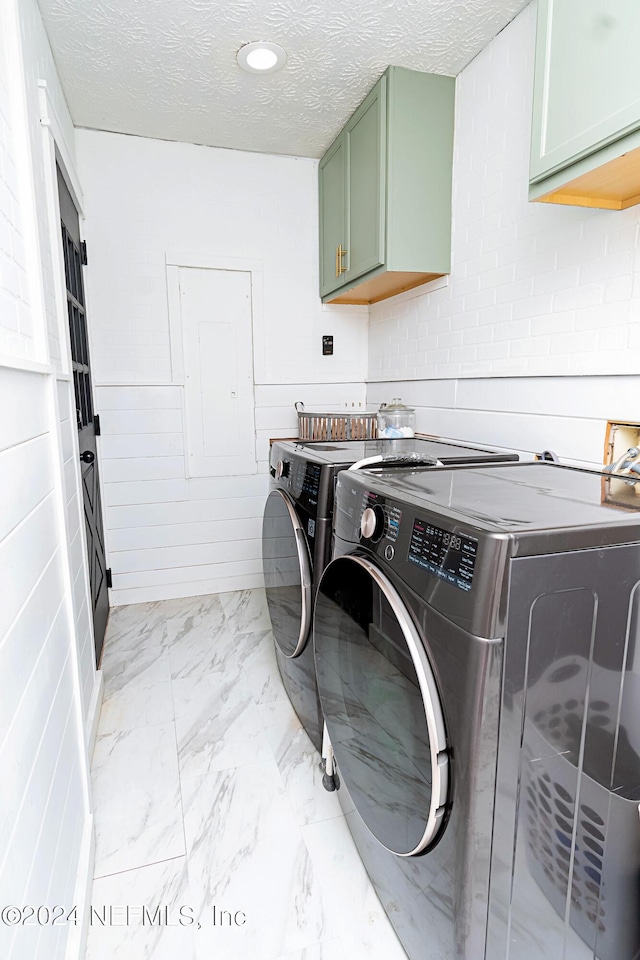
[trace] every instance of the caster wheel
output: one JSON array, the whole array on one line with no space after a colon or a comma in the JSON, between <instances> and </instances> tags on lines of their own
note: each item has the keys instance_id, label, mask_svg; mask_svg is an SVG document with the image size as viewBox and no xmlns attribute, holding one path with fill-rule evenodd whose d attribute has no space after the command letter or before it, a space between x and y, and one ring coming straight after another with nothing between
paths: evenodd
<instances>
[{"instance_id":1,"label":"caster wheel","mask_svg":"<svg viewBox=\"0 0 640 960\"><path fill-rule=\"evenodd\" d=\"M335 791L336 789L335 777L330 776L325 773L322 779L322 784L325 790L329 792Z\"/></svg>"}]
</instances>

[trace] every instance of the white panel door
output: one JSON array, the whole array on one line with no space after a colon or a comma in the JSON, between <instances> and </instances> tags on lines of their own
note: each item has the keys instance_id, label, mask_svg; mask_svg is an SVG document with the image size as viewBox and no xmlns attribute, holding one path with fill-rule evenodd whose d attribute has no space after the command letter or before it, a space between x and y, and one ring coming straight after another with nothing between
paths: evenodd
<instances>
[{"instance_id":1,"label":"white panel door","mask_svg":"<svg viewBox=\"0 0 640 960\"><path fill-rule=\"evenodd\" d=\"M186 447L187 475L193 477L208 477L256 473L252 329L251 273L246 271L181 267L179 273L180 303L184 356Z\"/></svg>"}]
</instances>

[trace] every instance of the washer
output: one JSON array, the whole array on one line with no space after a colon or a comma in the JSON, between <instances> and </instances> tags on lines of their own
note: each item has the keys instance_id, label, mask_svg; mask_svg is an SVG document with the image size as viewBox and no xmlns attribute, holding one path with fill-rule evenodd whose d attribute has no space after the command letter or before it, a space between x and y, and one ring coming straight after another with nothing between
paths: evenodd
<instances>
[{"instance_id":1,"label":"washer","mask_svg":"<svg viewBox=\"0 0 640 960\"><path fill-rule=\"evenodd\" d=\"M637 817L640 794L640 599L640 515L632 489L626 510L603 503L609 481L601 474L543 462L431 470L377 469L340 473L337 483L334 557L320 580L315 607L314 638L319 695L334 755L338 794L360 854L410 960L594 960L635 960L640 954L640 824Z\"/></svg>"},{"instance_id":2,"label":"washer","mask_svg":"<svg viewBox=\"0 0 640 960\"><path fill-rule=\"evenodd\" d=\"M322 727L310 634L313 601L319 577L330 559L335 480L338 471L361 461L383 458L402 462L408 458L432 464L517 460L517 454L501 453L428 439L412 439L323 443L315 442L276 441L272 444L270 460L271 490L265 507L263 525L263 562L267 600L276 646L277 660L286 690L297 713L316 748L321 749Z\"/></svg>"}]
</instances>

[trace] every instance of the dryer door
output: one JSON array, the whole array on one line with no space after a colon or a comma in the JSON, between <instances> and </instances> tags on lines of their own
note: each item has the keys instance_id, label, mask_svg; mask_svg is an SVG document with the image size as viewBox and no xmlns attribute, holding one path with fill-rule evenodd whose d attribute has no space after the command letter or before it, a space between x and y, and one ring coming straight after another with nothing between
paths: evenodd
<instances>
[{"instance_id":1,"label":"dryer door","mask_svg":"<svg viewBox=\"0 0 640 960\"><path fill-rule=\"evenodd\" d=\"M285 492L277 489L269 494L264 510L262 547L265 585L268 607L275 639L280 650L288 658L297 657L304 647L309 634L311 621L311 565L305 536L293 503Z\"/></svg>"},{"instance_id":2,"label":"dryer door","mask_svg":"<svg viewBox=\"0 0 640 960\"><path fill-rule=\"evenodd\" d=\"M340 774L367 829L391 852L405 857L425 852L442 831L448 790L448 755L444 721L436 685L424 643L400 595L385 575L368 559L356 555L337 558L325 569L316 599L314 625L316 668L321 703Z\"/></svg>"}]
</instances>

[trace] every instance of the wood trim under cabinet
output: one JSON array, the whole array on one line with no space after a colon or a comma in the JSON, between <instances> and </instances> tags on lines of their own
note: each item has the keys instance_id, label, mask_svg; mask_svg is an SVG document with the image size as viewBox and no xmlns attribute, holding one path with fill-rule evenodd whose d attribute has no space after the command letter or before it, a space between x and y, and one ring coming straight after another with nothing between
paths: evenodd
<instances>
[{"instance_id":1,"label":"wood trim under cabinet","mask_svg":"<svg viewBox=\"0 0 640 960\"><path fill-rule=\"evenodd\" d=\"M361 283L344 293L323 298L324 302L355 305L369 305L427 283L445 275L441 273L427 273L392 271L387 271Z\"/></svg>"},{"instance_id":2,"label":"wood trim under cabinet","mask_svg":"<svg viewBox=\"0 0 640 960\"><path fill-rule=\"evenodd\" d=\"M616 210L622 210L640 203L640 146L568 182L559 189L531 199L541 202ZM542 184L531 185L533 190L539 188Z\"/></svg>"}]
</instances>

